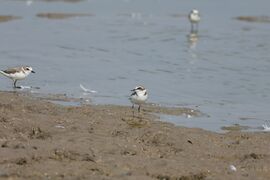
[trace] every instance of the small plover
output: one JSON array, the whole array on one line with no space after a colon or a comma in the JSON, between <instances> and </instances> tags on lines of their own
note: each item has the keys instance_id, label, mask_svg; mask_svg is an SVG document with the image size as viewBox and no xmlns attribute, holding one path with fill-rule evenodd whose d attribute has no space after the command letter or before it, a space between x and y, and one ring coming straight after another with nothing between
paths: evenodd
<instances>
[{"instance_id":1,"label":"small plover","mask_svg":"<svg viewBox=\"0 0 270 180\"><path fill-rule=\"evenodd\" d=\"M132 94L130 96L130 100L132 103L132 107L133 109L135 104L139 106L138 108L138 112L140 112L141 105L145 103L148 97L148 94L146 89L142 86L136 86L135 88L131 90L132 92Z\"/></svg>"},{"instance_id":2,"label":"small plover","mask_svg":"<svg viewBox=\"0 0 270 180\"><path fill-rule=\"evenodd\" d=\"M198 31L198 24L200 20L200 15L198 10L194 9L189 13L189 16L188 17L191 24L191 32L193 33L197 33ZM194 26L196 26L196 29L194 29Z\"/></svg>"},{"instance_id":3,"label":"small plover","mask_svg":"<svg viewBox=\"0 0 270 180\"><path fill-rule=\"evenodd\" d=\"M35 73L32 68L33 67L27 66L24 66L20 67L11 68L4 70L0 70L0 73L9 78L13 80L13 84L14 88L21 88L20 86L16 86L17 80L22 80L26 78L30 73Z\"/></svg>"}]
</instances>

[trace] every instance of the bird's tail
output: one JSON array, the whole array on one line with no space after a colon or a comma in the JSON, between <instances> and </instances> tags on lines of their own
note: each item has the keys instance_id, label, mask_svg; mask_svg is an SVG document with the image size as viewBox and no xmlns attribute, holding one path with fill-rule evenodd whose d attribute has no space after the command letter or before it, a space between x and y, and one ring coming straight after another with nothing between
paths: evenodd
<instances>
[{"instance_id":1,"label":"bird's tail","mask_svg":"<svg viewBox=\"0 0 270 180\"><path fill-rule=\"evenodd\" d=\"M8 77L8 76L4 71L0 70L0 74L4 75L4 76Z\"/></svg>"}]
</instances>

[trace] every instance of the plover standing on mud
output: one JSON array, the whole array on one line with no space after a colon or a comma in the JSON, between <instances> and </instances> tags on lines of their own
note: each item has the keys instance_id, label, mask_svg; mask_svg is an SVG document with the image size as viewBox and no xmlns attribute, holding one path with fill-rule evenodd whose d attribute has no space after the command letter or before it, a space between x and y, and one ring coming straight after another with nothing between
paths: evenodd
<instances>
[{"instance_id":1,"label":"plover standing on mud","mask_svg":"<svg viewBox=\"0 0 270 180\"><path fill-rule=\"evenodd\" d=\"M200 20L200 15L198 10L194 9L189 13L189 16L188 17L191 24L191 33L197 33L198 31L198 24ZM195 26L197 27L194 27Z\"/></svg>"},{"instance_id":2,"label":"plover standing on mud","mask_svg":"<svg viewBox=\"0 0 270 180\"><path fill-rule=\"evenodd\" d=\"M13 87L16 88L21 88L20 86L16 86L17 80L22 80L26 78L30 73L35 73L32 68L33 67L27 66L24 66L20 67L11 68L4 70L0 70L0 73L9 78L13 80Z\"/></svg>"},{"instance_id":3,"label":"plover standing on mud","mask_svg":"<svg viewBox=\"0 0 270 180\"><path fill-rule=\"evenodd\" d=\"M139 106L138 108L138 112L140 112L141 105L145 103L148 97L148 94L146 89L142 86L136 86L135 88L130 91L134 92L130 95L130 101L131 101L133 105L132 106L133 109L135 104Z\"/></svg>"}]
</instances>

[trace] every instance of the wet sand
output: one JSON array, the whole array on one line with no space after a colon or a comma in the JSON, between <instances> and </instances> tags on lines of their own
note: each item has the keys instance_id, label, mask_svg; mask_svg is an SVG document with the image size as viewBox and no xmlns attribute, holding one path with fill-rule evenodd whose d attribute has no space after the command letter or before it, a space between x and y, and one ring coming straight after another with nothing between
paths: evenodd
<instances>
[{"instance_id":1,"label":"wet sand","mask_svg":"<svg viewBox=\"0 0 270 180\"><path fill-rule=\"evenodd\" d=\"M76 107L60 106L39 98L10 92L0 92L0 177L12 179L167 179L197 180L202 179L270 179L270 133L249 133L237 131L224 134L219 134L199 129L177 127L169 123L160 122L156 114L157 112L168 113L173 112L190 113L199 112L188 109L171 109L159 107L144 107L141 114L135 113L135 118L130 107L110 105L87 105ZM236 171L230 170L229 165L236 166Z\"/></svg>"}]
</instances>

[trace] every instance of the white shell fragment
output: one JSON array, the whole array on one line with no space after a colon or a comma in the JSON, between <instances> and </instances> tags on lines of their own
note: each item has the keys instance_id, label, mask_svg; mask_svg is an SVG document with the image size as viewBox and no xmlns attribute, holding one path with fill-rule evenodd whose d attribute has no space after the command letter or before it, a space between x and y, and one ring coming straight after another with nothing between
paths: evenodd
<instances>
[{"instance_id":1,"label":"white shell fragment","mask_svg":"<svg viewBox=\"0 0 270 180\"><path fill-rule=\"evenodd\" d=\"M269 122L262 125L263 131L270 131L270 123Z\"/></svg>"},{"instance_id":2,"label":"white shell fragment","mask_svg":"<svg viewBox=\"0 0 270 180\"><path fill-rule=\"evenodd\" d=\"M229 168L230 170L236 172L237 170L237 169L234 165L230 165Z\"/></svg>"}]
</instances>

